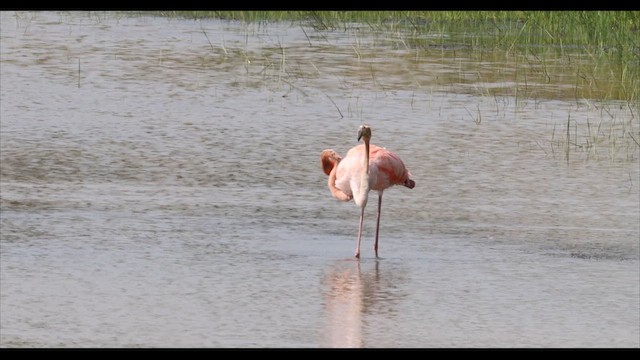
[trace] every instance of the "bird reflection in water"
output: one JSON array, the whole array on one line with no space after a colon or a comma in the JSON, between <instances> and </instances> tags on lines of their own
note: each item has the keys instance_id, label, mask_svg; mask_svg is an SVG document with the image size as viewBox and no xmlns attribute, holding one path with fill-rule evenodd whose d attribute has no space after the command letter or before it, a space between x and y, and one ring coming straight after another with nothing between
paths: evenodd
<instances>
[{"instance_id":1,"label":"bird reflection in water","mask_svg":"<svg viewBox=\"0 0 640 360\"><path fill-rule=\"evenodd\" d=\"M360 261L342 260L331 266L324 278L324 288L325 308L327 315L327 326L324 336L323 346L345 348L366 347L363 337L363 325L365 317L369 314L374 306L381 301L387 301L393 298L390 293L381 289L387 282L381 283L380 265L377 259L374 264L369 263L361 264ZM387 289L393 292L393 288Z\"/></svg>"}]
</instances>

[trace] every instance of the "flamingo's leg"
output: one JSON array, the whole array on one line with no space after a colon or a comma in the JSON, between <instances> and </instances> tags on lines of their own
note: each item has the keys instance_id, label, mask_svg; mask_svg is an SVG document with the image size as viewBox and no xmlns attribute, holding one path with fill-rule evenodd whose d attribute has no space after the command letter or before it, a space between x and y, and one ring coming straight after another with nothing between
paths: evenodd
<instances>
[{"instance_id":1,"label":"flamingo's leg","mask_svg":"<svg viewBox=\"0 0 640 360\"><path fill-rule=\"evenodd\" d=\"M355 255L356 258L360 258L360 252L361 238L363 225L364 213L365 209L363 205L361 212L360 220L359 223L359 227L357 244L356 248Z\"/></svg>"},{"instance_id":2,"label":"flamingo's leg","mask_svg":"<svg viewBox=\"0 0 640 360\"><path fill-rule=\"evenodd\" d=\"M379 230L380 222L381 210L382 196L382 192L383 191L379 192L378 205L377 217L376 234L374 246L374 249L376 258L378 258L378 248Z\"/></svg>"}]
</instances>

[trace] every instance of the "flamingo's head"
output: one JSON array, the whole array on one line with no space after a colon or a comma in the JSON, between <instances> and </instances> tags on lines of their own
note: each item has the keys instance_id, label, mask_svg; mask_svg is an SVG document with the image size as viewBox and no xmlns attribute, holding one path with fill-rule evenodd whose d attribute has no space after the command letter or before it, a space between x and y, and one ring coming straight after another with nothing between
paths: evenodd
<instances>
[{"instance_id":1,"label":"flamingo's head","mask_svg":"<svg viewBox=\"0 0 640 360\"><path fill-rule=\"evenodd\" d=\"M405 186L411 189L413 189L415 186L415 181L407 177L407 178L403 184Z\"/></svg>"},{"instance_id":2,"label":"flamingo's head","mask_svg":"<svg viewBox=\"0 0 640 360\"><path fill-rule=\"evenodd\" d=\"M370 140L371 136L371 128L367 125L361 125L358 130L358 135L357 139L359 142L361 138L364 138L366 143L367 142Z\"/></svg>"},{"instance_id":3,"label":"flamingo's head","mask_svg":"<svg viewBox=\"0 0 640 360\"><path fill-rule=\"evenodd\" d=\"M321 165L325 174L329 175L332 170L340 161L342 159L340 155L336 153L333 149L324 149L321 154Z\"/></svg>"}]
</instances>

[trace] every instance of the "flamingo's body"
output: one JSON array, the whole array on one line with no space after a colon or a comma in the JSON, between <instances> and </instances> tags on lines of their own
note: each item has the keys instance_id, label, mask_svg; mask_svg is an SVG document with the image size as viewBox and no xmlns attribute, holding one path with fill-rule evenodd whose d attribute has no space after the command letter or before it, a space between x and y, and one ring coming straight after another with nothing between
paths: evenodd
<instances>
[{"instance_id":1,"label":"flamingo's body","mask_svg":"<svg viewBox=\"0 0 640 360\"><path fill-rule=\"evenodd\" d=\"M330 149L324 150L321 155L322 166L325 174L329 175L328 185L334 197L343 201L348 201L353 198L355 202L361 209L361 215L355 257L359 259L364 210L367 204L369 191L375 190L379 193L377 218L376 237L374 248L376 256L378 258L378 241L382 195L384 190L394 185L402 185L412 189L416 183L410 178L410 174L399 157L385 148L370 144L371 130L367 125L361 125L358 132L358 140L363 139L365 144L358 145L349 150L344 160L334 151Z\"/></svg>"}]
</instances>

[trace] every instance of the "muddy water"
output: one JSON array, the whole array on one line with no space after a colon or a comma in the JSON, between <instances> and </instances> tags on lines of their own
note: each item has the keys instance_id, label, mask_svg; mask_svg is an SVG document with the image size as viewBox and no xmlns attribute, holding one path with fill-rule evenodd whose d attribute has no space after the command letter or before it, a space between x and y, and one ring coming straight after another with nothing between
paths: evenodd
<instances>
[{"instance_id":1,"label":"muddy water","mask_svg":"<svg viewBox=\"0 0 640 360\"><path fill-rule=\"evenodd\" d=\"M121 17L111 14L1 12L0 71L0 237L0 346L12 347L640 347L639 192L638 150L627 134L638 136L638 112L623 103L568 99L561 90L575 84L558 80L537 84L529 78L526 87L543 90L527 99L508 92L523 84L507 77L518 65L476 59L459 51L419 51L357 31L318 32L286 24L249 25L231 22ZM399 153L417 181L415 189L396 188L385 191L379 261L373 257L374 200L367 209L361 261L352 260L359 212L354 204L332 200L319 164L319 152L328 147L344 154L356 141L356 129L363 122L373 126L373 142ZM567 119L570 124L569 160L565 152Z\"/></svg>"}]
</instances>

